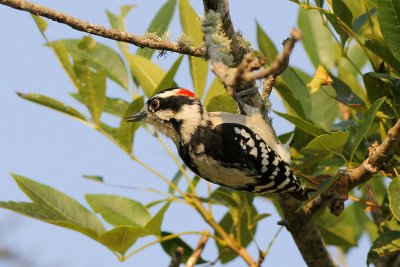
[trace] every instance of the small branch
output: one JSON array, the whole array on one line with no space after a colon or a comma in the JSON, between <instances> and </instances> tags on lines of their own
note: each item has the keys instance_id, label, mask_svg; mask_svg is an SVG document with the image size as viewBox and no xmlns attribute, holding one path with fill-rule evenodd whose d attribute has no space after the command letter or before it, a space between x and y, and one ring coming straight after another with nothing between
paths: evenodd
<instances>
[{"instance_id":1,"label":"small branch","mask_svg":"<svg viewBox=\"0 0 400 267\"><path fill-rule=\"evenodd\" d=\"M282 53L276 57L270 66L257 72L250 72L244 75L244 79L248 81L255 81L255 80L268 77L272 75L276 76L281 74L287 67L289 63L290 56L296 42L302 38L302 35L300 31L294 28L291 33L291 38L288 38L284 43L284 49Z\"/></svg>"},{"instance_id":2,"label":"small branch","mask_svg":"<svg viewBox=\"0 0 400 267\"><path fill-rule=\"evenodd\" d=\"M210 232L207 229L204 234L199 240L196 248L188 259L186 265L186 267L194 267L194 266L198 261L208 240Z\"/></svg>"},{"instance_id":3,"label":"small branch","mask_svg":"<svg viewBox=\"0 0 400 267\"><path fill-rule=\"evenodd\" d=\"M179 267L182 261L182 260L184 253L184 248L182 247L177 247L175 251L175 253L171 260L169 265L167 266L170 267Z\"/></svg>"},{"instance_id":4,"label":"small branch","mask_svg":"<svg viewBox=\"0 0 400 267\"><path fill-rule=\"evenodd\" d=\"M282 54L278 55L269 67L261 70L265 62L261 59L258 59L250 53L246 54L241 62L234 68L229 68L223 63L217 59L211 58L212 62L212 70L225 86L229 93L232 95L236 93L247 89L253 86L256 80L271 77L271 76L275 77L281 74L288 66L290 55L296 42L301 39L301 34L299 30L293 29L291 33L291 38L288 38L284 44L284 48Z\"/></svg>"},{"instance_id":5,"label":"small branch","mask_svg":"<svg viewBox=\"0 0 400 267\"><path fill-rule=\"evenodd\" d=\"M322 208L329 206L333 214L338 215L344 210L344 203L347 199L347 193L352 189L367 182L380 168L382 164L390 154L391 149L396 146L400 138L400 118L393 127L389 130L387 135L380 146L376 143L369 148L370 153L368 158L359 166L348 173L333 186L331 190L328 190L321 194L319 199L317 198L306 205L304 211L308 214L312 214Z\"/></svg>"},{"instance_id":6,"label":"small branch","mask_svg":"<svg viewBox=\"0 0 400 267\"><path fill-rule=\"evenodd\" d=\"M267 247L267 248L263 251L259 249L259 257L257 261L257 266L260 267L264 261L266 256L267 256L272 246L281 232L283 228L283 224L277 231L272 238Z\"/></svg>"},{"instance_id":7,"label":"small branch","mask_svg":"<svg viewBox=\"0 0 400 267\"><path fill-rule=\"evenodd\" d=\"M0 4L5 5L20 10L26 11L32 14L44 17L60 23L65 24L79 31L85 32L106 38L132 44L141 48L145 47L153 49L168 51L204 58L205 54L205 47L181 47L178 43L158 40L147 38L129 33L103 27L103 26L94 24L71 16L65 13L60 12L41 5L32 3L22 0L0 0Z\"/></svg>"},{"instance_id":8,"label":"small branch","mask_svg":"<svg viewBox=\"0 0 400 267\"><path fill-rule=\"evenodd\" d=\"M307 214L302 210L296 213L296 211L300 204L300 202L292 197L288 194L278 194L277 198L284 215L286 228L291 234L304 260L309 267L318 267L322 266L327 267L334 267L335 265L330 255L327 250L320 233L313 220L311 215Z\"/></svg>"},{"instance_id":9,"label":"small branch","mask_svg":"<svg viewBox=\"0 0 400 267\"><path fill-rule=\"evenodd\" d=\"M199 213L202 216L206 223L210 225L226 244L226 246L242 258L246 263L250 267L256 267L256 263L246 249L246 248L242 247L240 243L235 240L232 235L228 234L210 215L206 210L203 205L198 198L193 198L192 203Z\"/></svg>"},{"instance_id":10,"label":"small branch","mask_svg":"<svg viewBox=\"0 0 400 267\"><path fill-rule=\"evenodd\" d=\"M396 146L399 140L400 136L400 118L393 127L389 130L387 135L383 141L381 145L371 147L370 154L368 158L358 167L352 170L349 175L349 190L361 184L367 182L371 178L373 174L377 172L382 164L390 154L391 149Z\"/></svg>"}]
</instances>

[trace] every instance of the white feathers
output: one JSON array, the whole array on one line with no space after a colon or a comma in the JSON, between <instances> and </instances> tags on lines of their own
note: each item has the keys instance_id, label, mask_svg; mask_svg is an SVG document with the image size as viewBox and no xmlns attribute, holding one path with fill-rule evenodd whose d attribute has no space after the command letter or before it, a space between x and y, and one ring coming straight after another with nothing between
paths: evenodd
<instances>
[{"instance_id":1,"label":"white feathers","mask_svg":"<svg viewBox=\"0 0 400 267\"><path fill-rule=\"evenodd\" d=\"M178 113L175 114L174 118L177 120L182 122L180 130L181 137L185 143L188 143L193 135L197 129L197 127L203 125L201 124L206 122L205 121L203 115L200 111L201 106L194 104L192 105L186 104L181 107L181 108Z\"/></svg>"}]
</instances>

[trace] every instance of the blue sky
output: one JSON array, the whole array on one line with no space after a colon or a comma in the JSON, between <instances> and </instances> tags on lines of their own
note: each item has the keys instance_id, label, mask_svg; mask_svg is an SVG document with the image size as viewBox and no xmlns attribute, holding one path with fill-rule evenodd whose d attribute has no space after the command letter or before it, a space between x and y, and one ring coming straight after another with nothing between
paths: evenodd
<instances>
[{"instance_id":1,"label":"blue sky","mask_svg":"<svg viewBox=\"0 0 400 267\"><path fill-rule=\"evenodd\" d=\"M43 46L44 41L29 14L0 5L0 30L2 37L0 45L0 134L0 200L27 201L10 176L10 171L23 175L56 188L85 204L84 193L99 193L123 195L145 203L158 198L154 194L142 191L114 188L82 179L83 174L103 175L109 183L145 188L151 187L166 191L166 185L132 161L108 140L93 130L63 115L18 98L15 91L43 93L86 111L67 94L75 90L49 48ZM10 247L39 266L75 266L167 266L169 258L158 245L145 250L124 263L119 263L113 254L99 244L77 233L20 216L0 209L0 246ZM256 45L255 20L259 22L276 44L280 44L296 24L297 6L289 1L274 1L248 0L244 1L231 1L231 13L236 29L240 29L249 40ZM127 26L130 33L143 34L152 18L164 1L100 1L88 0L52 1L48 0L36 2L91 22L109 26L104 9L117 12L120 4L138 4L128 17ZM175 173L176 167L158 142L141 130L135 140L135 149L137 156L170 178ZM305 266L288 232L284 230L279 236L266 259L266 266ZM209 229L198 216L181 204L176 204L168 211L163 228L168 231L197 230ZM266 246L278 228L276 224L279 218L271 204L258 200L256 204L258 211L276 214L261 223L256 237ZM47 33L50 40L65 38L80 38L83 34L65 26L50 21ZM309 62L302 47L297 45L291 59L292 64L300 67L310 74L314 69ZM348 258L349 266L359 266L365 262L368 245L364 237L361 249L354 249ZM186 58L175 79L179 85L188 88L193 87L187 71L188 66ZM177 11L169 29L174 40L180 33L179 14ZM290 131L293 126L277 117L273 123L279 133ZM167 70L178 55L169 55L155 61ZM123 89L109 81L107 89L112 96L123 96ZM209 242L204 253L207 259L213 260L216 256L214 242ZM95 41L102 42L117 49L115 42L96 37ZM277 97L272 99L274 109L283 110ZM201 13L201 1L191 1L197 11ZM198 237L187 237L187 241L194 247ZM242 260L235 260L227 266L243 266ZM216 208L215 215L221 217L223 210ZM173 144L167 139L168 145L175 151ZM146 239L135 245L143 244L152 239ZM256 255L255 247L250 247L251 252ZM199 186L205 189L205 181ZM1 266L12 266L8 262ZM131 51L136 51L136 47L131 47Z\"/></svg>"}]
</instances>

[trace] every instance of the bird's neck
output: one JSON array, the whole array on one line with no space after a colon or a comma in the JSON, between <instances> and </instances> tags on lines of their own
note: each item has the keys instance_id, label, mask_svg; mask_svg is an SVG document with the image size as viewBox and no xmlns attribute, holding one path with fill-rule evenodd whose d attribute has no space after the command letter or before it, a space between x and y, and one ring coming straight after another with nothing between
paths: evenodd
<instances>
[{"instance_id":1,"label":"bird's neck","mask_svg":"<svg viewBox=\"0 0 400 267\"><path fill-rule=\"evenodd\" d=\"M179 141L186 144L189 143L193 136L196 132L198 129L198 127L202 127L207 126L210 120L208 112L204 111L200 112L196 111L198 112L188 112L185 117L181 121L181 126L179 130L179 135L180 139Z\"/></svg>"}]
</instances>

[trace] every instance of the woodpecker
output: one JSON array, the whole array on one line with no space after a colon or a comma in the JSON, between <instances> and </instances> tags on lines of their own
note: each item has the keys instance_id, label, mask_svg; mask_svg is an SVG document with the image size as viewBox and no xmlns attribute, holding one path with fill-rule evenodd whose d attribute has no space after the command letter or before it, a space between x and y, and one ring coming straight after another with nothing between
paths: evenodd
<instances>
[{"instance_id":1,"label":"woodpecker","mask_svg":"<svg viewBox=\"0 0 400 267\"><path fill-rule=\"evenodd\" d=\"M196 95L192 92L183 88L170 88L157 93L148 100L140 112L126 118L127 122L136 122L141 121L153 125L155 129L173 140L176 146L179 155L187 166L195 173L209 182L239 190L257 193L267 192L276 193L288 192L299 200L304 200L308 198L307 189L304 189L294 173L290 165L290 155L287 148L276 140L273 130L262 118L260 112L250 112L251 114L244 115L222 112L207 112Z\"/></svg>"}]
</instances>

